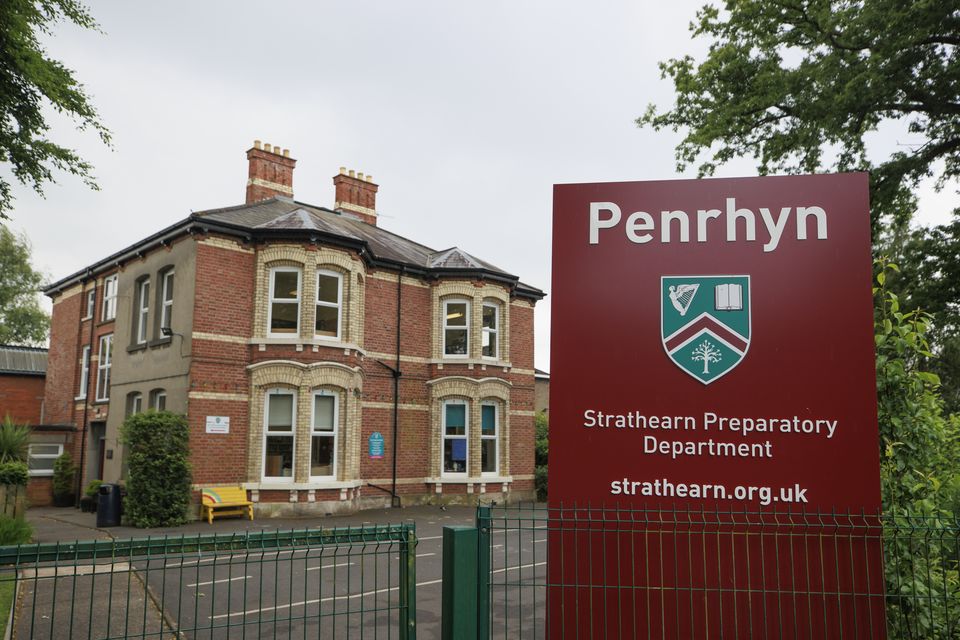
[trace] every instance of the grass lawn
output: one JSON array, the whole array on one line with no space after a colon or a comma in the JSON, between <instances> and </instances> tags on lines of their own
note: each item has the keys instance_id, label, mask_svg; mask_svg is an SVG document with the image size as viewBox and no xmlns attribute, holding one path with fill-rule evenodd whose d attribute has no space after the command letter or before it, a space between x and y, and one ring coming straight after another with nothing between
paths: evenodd
<instances>
[{"instance_id":1,"label":"grass lawn","mask_svg":"<svg viewBox=\"0 0 960 640\"><path fill-rule=\"evenodd\" d=\"M11 607L13 603L16 582L13 580L0 580L0 637L4 636L9 618Z\"/></svg>"}]
</instances>

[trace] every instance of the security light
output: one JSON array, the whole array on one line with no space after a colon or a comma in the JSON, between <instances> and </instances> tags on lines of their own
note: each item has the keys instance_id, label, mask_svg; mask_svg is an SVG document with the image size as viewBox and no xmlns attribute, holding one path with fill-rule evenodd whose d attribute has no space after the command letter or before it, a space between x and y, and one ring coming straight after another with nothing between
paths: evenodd
<instances>
[{"instance_id":1,"label":"security light","mask_svg":"<svg viewBox=\"0 0 960 640\"><path fill-rule=\"evenodd\" d=\"M166 326L160 329L162 336L167 337L172 337L173 333L172 329L170 327Z\"/></svg>"}]
</instances>

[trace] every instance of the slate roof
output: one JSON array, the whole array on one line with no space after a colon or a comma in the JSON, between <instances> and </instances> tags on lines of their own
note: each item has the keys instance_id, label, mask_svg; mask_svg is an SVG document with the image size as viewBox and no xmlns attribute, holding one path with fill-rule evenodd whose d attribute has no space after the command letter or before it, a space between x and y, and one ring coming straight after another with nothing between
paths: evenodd
<instances>
[{"instance_id":1,"label":"slate roof","mask_svg":"<svg viewBox=\"0 0 960 640\"><path fill-rule=\"evenodd\" d=\"M45 376L47 367L48 349L40 348L5 345L0 345L0 374L5 374L39 376Z\"/></svg>"},{"instance_id":2,"label":"slate roof","mask_svg":"<svg viewBox=\"0 0 960 640\"><path fill-rule=\"evenodd\" d=\"M369 262L391 269L401 268L420 274L475 276L499 280L514 286L516 294L539 300L546 295L539 289L520 282L516 276L457 247L437 251L377 226L363 222L349 213L313 206L280 195L260 202L230 207L194 212L189 217L86 269L48 286L45 292L49 295L98 272L112 267L188 231L213 231L241 236L246 239L263 238L290 238L301 241L308 239L355 248Z\"/></svg>"}]
</instances>

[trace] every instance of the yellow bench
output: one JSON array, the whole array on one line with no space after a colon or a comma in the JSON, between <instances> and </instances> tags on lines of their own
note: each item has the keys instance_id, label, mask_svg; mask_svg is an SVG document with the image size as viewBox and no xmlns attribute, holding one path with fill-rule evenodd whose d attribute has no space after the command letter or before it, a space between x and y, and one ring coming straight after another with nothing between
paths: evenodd
<instances>
[{"instance_id":1,"label":"yellow bench","mask_svg":"<svg viewBox=\"0 0 960 640\"><path fill-rule=\"evenodd\" d=\"M202 489L202 502L201 517L206 516L208 523L212 524L214 517L229 515L248 515L249 519L253 521L253 503L247 499L246 490L238 486L220 486Z\"/></svg>"}]
</instances>

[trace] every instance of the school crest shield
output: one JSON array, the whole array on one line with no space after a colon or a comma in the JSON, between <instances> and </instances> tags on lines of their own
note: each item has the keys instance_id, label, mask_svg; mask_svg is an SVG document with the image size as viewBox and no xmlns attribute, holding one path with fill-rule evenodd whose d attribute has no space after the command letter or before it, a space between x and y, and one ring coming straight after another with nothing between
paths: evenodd
<instances>
[{"instance_id":1,"label":"school crest shield","mask_svg":"<svg viewBox=\"0 0 960 640\"><path fill-rule=\"evenodd\" d=\"M661 281L661 324L662 342L669 358L684 371L704 384L709 384L730 372L744 359L749 347L751 334L750 291L750 275L716 276L662 276Z\"/></svg>"}]
</instances>

